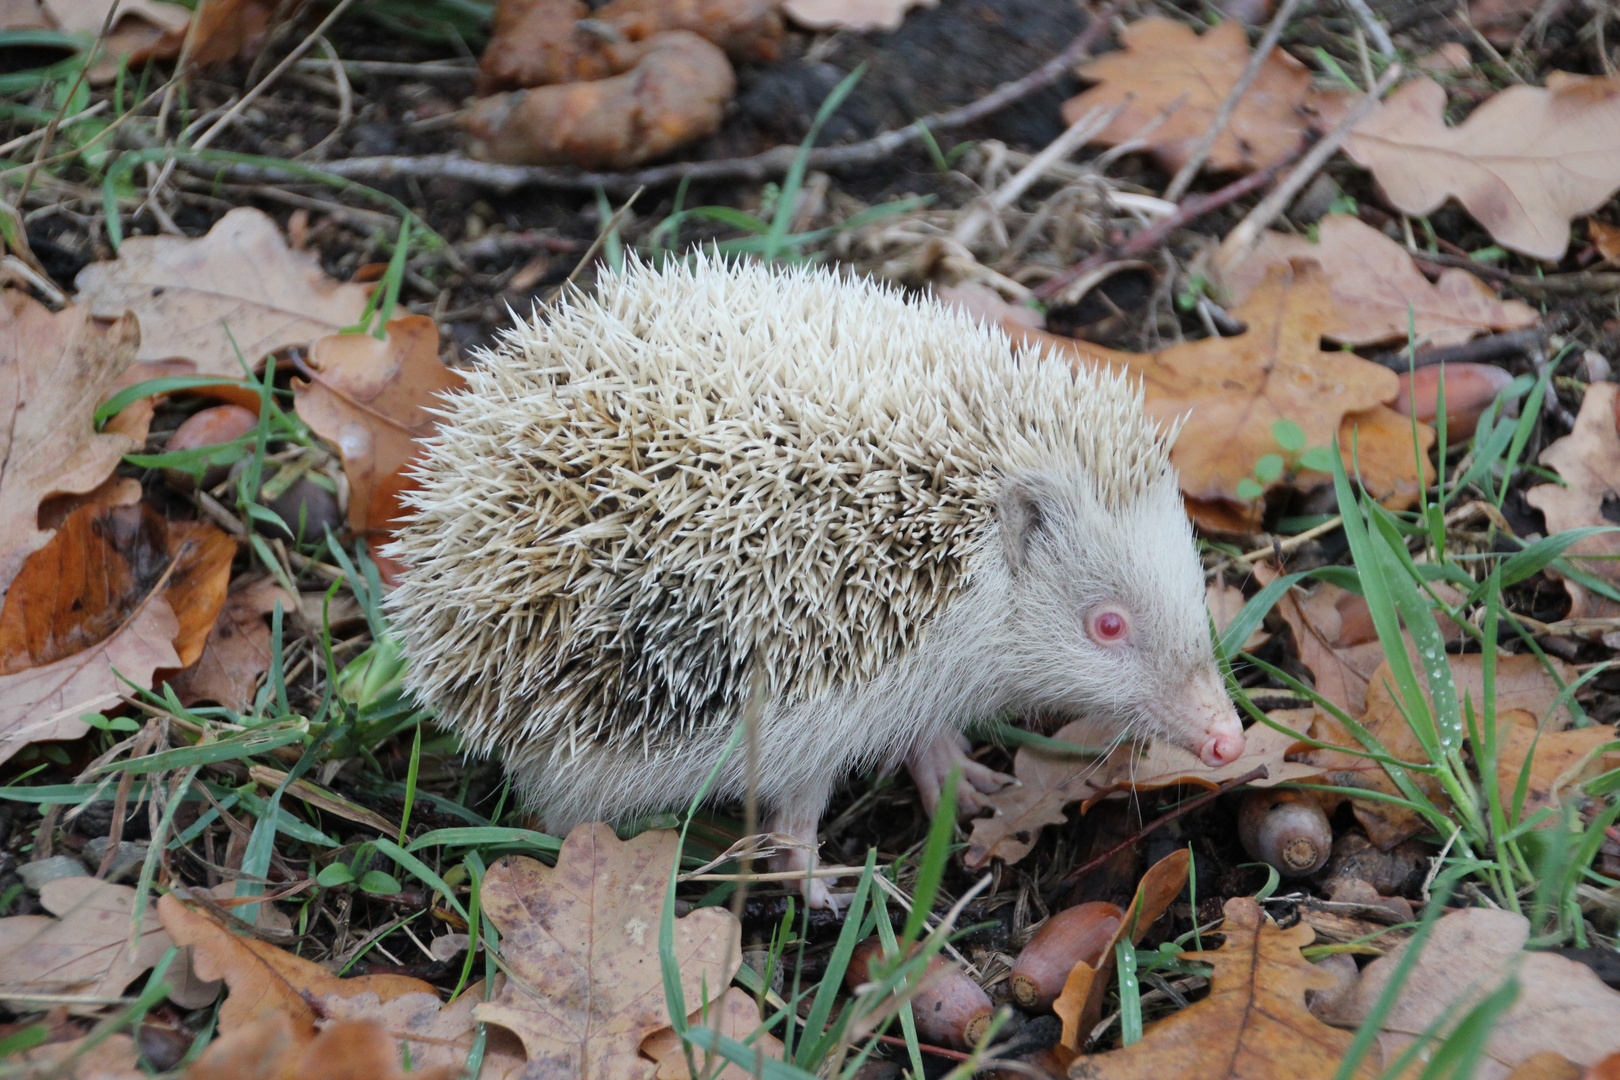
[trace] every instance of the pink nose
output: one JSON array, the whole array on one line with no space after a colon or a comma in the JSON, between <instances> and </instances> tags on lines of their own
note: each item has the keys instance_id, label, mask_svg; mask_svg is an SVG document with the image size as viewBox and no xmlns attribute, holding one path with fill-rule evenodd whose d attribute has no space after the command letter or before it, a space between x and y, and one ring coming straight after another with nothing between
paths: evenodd
<instances>
[{"instance_id":1,"label":"pink nose","mask_svg":"<svg viewBox=\"0 0 1620 1080\"><path fill-rule=\"evenodd\" d=\"M1211 726L1208 732L1208 736L1201 745L1199 755L1203 763L1213 769L1230 764L1242 755L1245 747L1245 738L1234 717L1228 722L1219 722Z\"/></svg>"}]
</instances>

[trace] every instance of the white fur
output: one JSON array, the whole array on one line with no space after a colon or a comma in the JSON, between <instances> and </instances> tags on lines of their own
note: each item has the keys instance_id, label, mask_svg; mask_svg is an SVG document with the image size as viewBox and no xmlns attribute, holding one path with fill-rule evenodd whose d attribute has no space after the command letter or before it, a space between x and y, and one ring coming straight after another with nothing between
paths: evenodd
<instances>
[{"instance_id":1,"label":"white fur","mask_svg":"<svg viewBox=\"0 0 1620 1080\"><path fill-rule=\"evenodd\" d=\"M460 727L470 749L500 756L551 827L685 805L719 758L760 672L768 703L759 731L759 794L767 807L819 810L832 784L850 771L889 764L938 734L1005 711L1091 717L1115 731L1161 732L1195 747L1205 719L1188 716L1187 703L1216 695L1200 571L1161 433L1143 413L1139 388L1113 373L1072 372L1067 361L1014 352L1003 334L937 304L815 268L787 271L703 259L658 270L633 263L592 298L576 295L507 334L448 407L418 471L424 487L408 499L416 515L387 552L410 567L387 605L406 647L411 688ZM1136 644L1107 650L1085 636L1082 614L1104 601L1130 611ZM719 795L740 796L746 781L741 753L722 772Z\"/></svg>"}]
</instances>

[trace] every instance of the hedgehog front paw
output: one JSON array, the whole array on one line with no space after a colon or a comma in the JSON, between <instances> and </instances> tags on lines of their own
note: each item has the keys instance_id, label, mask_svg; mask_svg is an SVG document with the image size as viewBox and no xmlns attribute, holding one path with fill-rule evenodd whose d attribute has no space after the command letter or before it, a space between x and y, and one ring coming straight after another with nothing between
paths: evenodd
<instances>
[{"instance_id":1,"label":"hedgehog front paw","mask_svg":"<svg viewBox=\"0 0 1620 1080\"><path fill-rule=\"evenodd\" d=\"M812 876L818 865L817 848L821 800L814 803L814 810L802 806L780 808L769 816L764 824L767 832L776 834L793 843L783 846L769 860L770 870L778 872L791 872L798 875L797 884L809 908L830 910L835 916L839 911L839 906L826 879Z\"/></svg>"},{"instance_id":2,"label":"hedgehog front paw","mask_svg":"<svg viewBox=\"0 0 1620 1080\"><path fill-rule=\"evenodd\" d=\"M989 805L981 796L995 792L1008 785L1017 783L1015 778L989 768L969 756L970 742L960 732L946 732L913 752L906 765L918 789L925 810L931 818L938 809L944 786L953 768L960 769L961 779L957 788L956 806L959 813L977 814Z\"/></svg>"}]
</instances>

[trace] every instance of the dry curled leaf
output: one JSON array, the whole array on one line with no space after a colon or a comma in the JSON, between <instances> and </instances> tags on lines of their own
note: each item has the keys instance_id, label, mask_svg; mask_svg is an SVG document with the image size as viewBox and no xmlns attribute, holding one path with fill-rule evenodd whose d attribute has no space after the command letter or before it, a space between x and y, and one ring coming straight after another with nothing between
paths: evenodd
<instances>
[{"instance_id":1,"label":"dry curled leaf","mask_svg":"<svg viewBox=\"0 0 1620 1080\"><path fill-rule=\"evenodd\" d=\"M1233 303L1240 304L1257 288L1272 267L1285 265L1292 259L1314 259L1323 269L1331 288L1332 312L1321 328L1326 339L1360 347L1392 340L1406 341L1411 331L1420 344L1440 345L1457 344L1485 331L1528 327L1539 321L1537 311L1521 301L1500 299L1480 278L1462 269L1446 269L1433 284L1420 272L1405 248L1352 215L1332 214L1321 220L1318 242L1270 230L1242 263L1222 270L1222 279Z\"/></svg>"},{"instance_id":2,"label":"dry curled leaf","mask_svg":"<svg viewBox=\"0 0 1620 1080\"><path fill-rule=\"evenodd\" d=\"M251 706L259 677L268 670L272 656L270 628L265 618L279 601L286 612L294 611L298 605L279 584L269 578L238 584L227 596L196 662L168 681L185 706L204 700L241 712Z\"/></svg>"},{"instance_id":3,"label":"dry curled leaf","mask_svg":"<svg viewBox=\"0 0 1620 1080\"><path fill-rule=\"evenodd\" d=\"M1537 259L1560 259L1567 250L1571 219L1599 208L1620 188L1620 77L1592 78L1553 72L1546 88L1513 85L1485 101L1458 127L1445 124L1446 90L1425 76L1400 87L1345 140L1344 150L1357 162L1372 171L1390 202L1403 213L1427 216L1453 197L1503 246Z\"/></svg>"},{"instance_id":4,"label":"dry curled leaf","mask_svg":"<svg viewBox=\"0 0 1620 1080\"><path fill-rule=\"evenodd\" d=\"M1053 1008L1062 1023L1059 1046L1072 1054L1100 1020L1115 961L1115 945L1128 940L1134 945L1144 938L1155 922L1186 887L1191 859L1190 848L1173 852L1156 863L1145 873L1110 942L1101 950L1099 964L1092 965L1082 960L1074 965Z\"/></svg>"},{"instance_id":5,"label":"dry curled leaf","mask_svg":"<svg viewBox=\"0 0 1620 1080\"><path fill-rule=\"evenodd\" d=\"M338 447L350 487L349 524L356 534L381 534L402 511L400 495L415 486L404 469L422 450L421 441L436 429L437 419L428 410L442 406L442 396L464 386L462 374L444 366L439 357L439 337L435 323L428 317L414 315L389 322L385 340L362 334L335 335L319 339L310 350L311 381L293 380L295 410L314 432ZM373 536L372 550L381 545Z\"/></svg>"},{"instance_id":6,"label":"dry curled leaf","mask_svg":"<svg viewBox=\"0 0 1620 1080\"><path fill-rule=\"evenodd\" d=\"M1014 752L1014 772L1020 782L983 797L993 810L993 816L974 818L964 864L972 870L985 866L994 857L1010 864L1018 862L1032 850L1044 825L1063 823L1067 805L1095 796L1106 763L1094 757L1054 754L1026 745ZM1074 722L1054 733L1054 739L1081 747L1103 748L1107 743L1087 738L1095 732L1084 722Z\"/></svg>"},{"instance_id":7,"label":"dry curled leaf","mask_svg":"<svg viewBox=\"0 0 1620 1080\"><path fill-rule=\"evenodd\" d=\"M483 980L468 987L452 1001L444 1004L435 993L407 993L383 1002L374 992L342 997L328 993L314 998L324 1023L364 1020L379 1023L400 1043L400 1053L408 1052L413 1070L440 1067L463 1068L480 1029L471 1012L485 997ZM478 1080L516 1080L527 1064L521 1045L516 1037L498 1027L484 1028L484 1057ZM498 974L493 984L498 994L506 979Z\"/></svg>"},{"instance_id":8,"label":"dry curled leaf","mask_svg":"<svg viewBox=\"0 0 1620 1080\"><path fill-rule=\"evenodd\" d=\"M322 995L349 997L372 992L382 1001L413 993L434 993L434 987L420 980L396 975L372 975L338 979L319 965L254 938L240 936L202 912L192 909L172 891L159 899L156 910L175 945L191 945L193 968L200 979L224 979L229 991L219 1013L219 1030L225 1035L268 1016L283 1015L290 1021L292 1036L301 1044L314 1039L319 1015L311 1001Z\"/></svg>"},{"instance_id":9,"label":"dry curled leaf","mask_svg":"<svg viewBox=\"0 0 1620 1080\"><path fill-rule=\"evenodd\" d=\"M623 73L591 81L537 87L483 98L467 113L468 153L477 159L510 164L541 165L571 164L590 169L624 169L664 155L716 132L735 90L735 75L723 51L702 36L676 29L618 50L628 63Z\"/></svg>"},{"instance_id":10,"label":"dry curled leaf","mask_svg":"<svg viewBox=\"0 0 1620 1080\"><path fill-rule=\"evenodd\" d=\"M716 45L734 60L758 62L776 60L783 29L778 0L613 0L592 10L583 0L502 0L495 12L491 38L480 61L479 94L569 82L596 80L621 74L635 64L634 46L657 33L676 30L693 32Z\"/></svg>"},{"instance_id":11,"label":"dry curled leaf","mask_svg":"<svg viewBox=\"0 0 1620 1080\"><path fill-rule=\"evenodd\" d=\"M1180 168L1212 123L1214 115L1242 75L1251 54L1244 25L1230 19L1199 35L1181 22L1150 16L1127 25L1123 32L1123 49L1082 64L1077 74L1100 84L1064 103L1063 120L1071 125L1093 109L1125 105L1118 117L1092 141L1112 145L1141 137L1168 170ZM1310 123L1305 111L1311 83L1310 70L1279 47L1274 49L1210 151L1206 167L1220 171L1252 171L1285 161L1300 148ZM1170 109L1162 125L1145 131Z\"/></svg>"},{"instance_id":12,"label":"dry curled leaf","mask_svg":"<svg viewBox=\"0 0 1620 1080\"><path fill-rule=\"evenodd\" d=\"M21 915L0 919L0 995L25 1013L29 994L77 995L95 998L117 998L133 980L157 963L172 943L150 907L145 912L132 956L127 949L137 890L88 876L51 880L40 887L40 902L51 915Z\"/></svg>"},{"instance_id":13,"label":"dry curled leaf","mask_svg":"<svg viewBox=\"0 0 1620 1080\"><path fill-rule=\"evenodd\" d=\"M366 286L340 283L325 276L314 253L292 252L272 219L257 209L237 208L224 215L203 238L191 239L165 236L131 237L123 243L117 260L86 265L75 280L80 300L100 317L115 317L129 310L138 318L142 334L137 360L159 360L178 357L193 361L199 374L238 378L243 372L236 350L251 368L268 354L291 345L303 345L358 321L366 302Z\"/></svg>"},{"instance_id":14,"label":"dry curled leaf","mask_svg":"<svg viewBox=\"0 0 1620 1080\"><path fill-rule=\"evenodd\" d=\"M1213 966L1209 996L1145 1028L1141 1041L1120 1050L1075 1059L1068 1075L1076 1080L1213 1080L1217 1078L1327 1080L1335 1075L1354 1035L1318 1021L1304 1006L1305 991L1334 987L1336 979L1304 959L1299 950L1314 939L1314 930L1302 923L1287 930L1279 929L1250 897L1228 899L1220 931L1226 938L1220 949L1181 953L1182 957ZM1351 1075L1370 1078L1379 1074L1374 1054Z\"/></svg>"},{"instance_id":15,"label":"dry curled leaf","mask_svg":"<svg viewBox=\"0 0 1620 1080\"><path fill-rule=\"evenodd\" d=\"M1536 1054L1551 1051L1584 1065L1593 1065L1620 1050L1620 994L1606 986L1588 965L1545 951L1525 951L1530 926L1524 917L1504 910L1473 908L1446 914L1435 925L1385 1020L1380 1040L1387 1061L1400 1054L1408 1044L1444 1018L1441 1037L1512 974L1519 978L1520 990L1515 1002L1492 1022L1474 1080L1502 1080L1519 1064ZM1343 1011L1333 1018L1336 1023L1359 1024L1378 1000L1410 945L1406 943L1367 967Z\"/></svg>"},{"instance_id":16,"label":"dry curled leaf","mask_svg":"<svg viewBox=\"0 0 1620 1080\"><path fill-rule=\"evenodd\" d=\"M107 480L123 454L137 450L140 443L124 434L97 434L92 421L93 412L135 357L139 335L133 320L121 319L104 330L93 322L86 307L70 307L55 315L23 292L0 290L0 425L0 595L28 557L50 539L51 533L36 526L40 504L51 495L89 493Z\"/></svg>"},{"instance_id":17,"label":"dry curled leaf","mask_svg":"<svg viewBox=\"0 0 1620 1080\"><path fill-rule=\"evenodd\" d=\"M677 846L676 833L655 830L621 842L606 823L582 823L569 833L552 868L532 859L511 856L489 868L482 894L485 912L499 930L509 981L498 999L475 1007L474 1018L506 1027L522 1038L534 1075L585 1075L652 1080L657 1067L638 1054L642 1040L669 1021L658 954L661 908ZM674 949L687 1006L699 1007L704 992L717 999L741 963L740 930L731 912L708 906L674 921Z\"/></svg>"},{"instance_id":18,"label":"dry curled leaf","mask_svg":"<svg viewBox=\"0 0 1620 1080\"><path fill-rule=\"evenodd\" d=\"M1586 526L1611 527L1615 524L1604 515L1604 502L1620 496L1620 386L1605 381L1589 385L1573 430L1547 447L1538 458L1541 464L1557 471L1565 485L1547 484L1531 488L1525 496L1527 502L1545 514L1548 535ZM1582 539L1567 549L1565 556L1582 570L1613 585L1620 584L1620 532L1606 532ZM1570 618L1605 618L1620 614L1619 604L1566 577L1564 584L1571 598Z\"/></svg>"}]
</instances>

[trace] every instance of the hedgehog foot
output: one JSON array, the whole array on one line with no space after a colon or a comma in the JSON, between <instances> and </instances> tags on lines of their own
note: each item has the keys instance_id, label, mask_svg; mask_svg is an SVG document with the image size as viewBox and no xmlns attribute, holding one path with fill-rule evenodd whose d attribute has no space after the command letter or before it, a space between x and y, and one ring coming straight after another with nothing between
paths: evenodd
<instances>
[{"instance_id":1,"label":"hedgehog foot","mask_svg":"<svg viewBox=\"0 0 1620 1080\"><path fill-rule=\"evenodd\" d=\"M960 769L961 779L957 787L956 806L958 813L976 814L989 805L981 796L992 793L1008 785L1017 783L1015 778L988 768L967 755L971 743L959 732L950 731L917 748L907 762L907 767L918 789L925 810L931 818L938 809L944 787L953 769Z\"/></svg>"},{"instance_id":2,"label":"hedgehog foot","mask_svg":"<svg viewBox=\"0 0 1620 1080\"><path fill-rule=\"evenodd\" d=\"M825 879L807 876L818 867L818 832L822 806L825 798L812 805L778 808L765 819L766 832L779 834L800 842L770 857L769 869L779 872L794 872L800 874L799 887L808 907L827 909L837 914L838 904Z\"/></svg>"}]
</instances>

